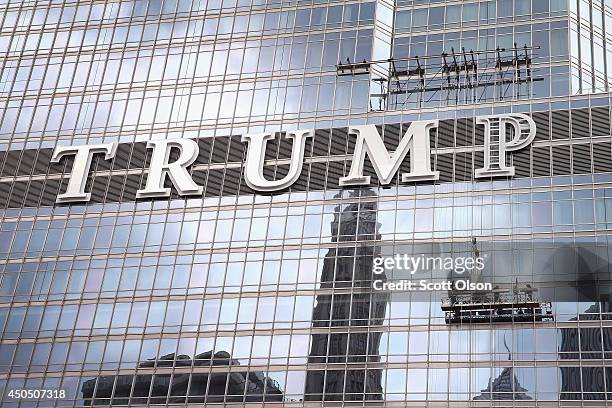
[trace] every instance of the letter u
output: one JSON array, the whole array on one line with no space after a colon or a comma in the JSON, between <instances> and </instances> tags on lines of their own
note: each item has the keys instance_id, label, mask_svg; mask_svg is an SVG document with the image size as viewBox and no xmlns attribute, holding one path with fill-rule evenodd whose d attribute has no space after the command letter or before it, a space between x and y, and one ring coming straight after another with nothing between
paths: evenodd
<instances>
[{"instance_id":1,"label":"letter u","mask_svg":"<svg viewBox=\"0 0 612 408\"><path fill-rule=\"evenodd\" d=\"M284 137L292 140L292 151L289 170L287 175L281 179L277 180L268 180L264 178L263 169L267 141L275 138L274 133L251 134L243 135L241 140L248 143L247 155L245 163L244 172L245 181L248 186L254 190L268 192L280 190L287 188L297 181L301 173L304 155L306 139L313 136L313 130L302 130L289 133Z\"/></svg>"}]
</instances>

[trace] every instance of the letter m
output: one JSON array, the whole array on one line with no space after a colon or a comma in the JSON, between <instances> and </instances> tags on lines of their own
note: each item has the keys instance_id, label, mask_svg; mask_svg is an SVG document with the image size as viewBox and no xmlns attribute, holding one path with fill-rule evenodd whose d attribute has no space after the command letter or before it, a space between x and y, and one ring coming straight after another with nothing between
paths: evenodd
<instances>
[{"instance_id":1,"label":"letter m","mask_svg":"<svg viewBox=\"0 0 612 408\"><path fill-rule=\"evenodd\" d=\"M366 153L368 155L379 179L380 184L386 185L391 182L407 154L411 151L410 162L410 173L402 173L402 182L430 180L438 180L439 172L431 170L430 134L430 130L438 127L438 120L412 122L400 142L395 152L389 153L375 125L369 125L353 126L349 128L349 133L357 135L357 139L350 170L348 176L340 178L339 182L340 186L359 185L368 185L371 177L362 175Z\"/></svg>"}]
</instances>

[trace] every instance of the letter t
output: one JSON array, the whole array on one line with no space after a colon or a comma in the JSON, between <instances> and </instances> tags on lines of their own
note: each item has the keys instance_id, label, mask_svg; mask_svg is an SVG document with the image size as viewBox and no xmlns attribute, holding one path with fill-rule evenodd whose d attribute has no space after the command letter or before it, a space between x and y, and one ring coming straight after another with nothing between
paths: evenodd
<instances>
[{"instance_id":1,"label":"letter t","mask_svg":"<svg viewBox=\"0 0 612 408\"><path fill-rule=\"evenodd\" d=\"M74 163L72 167L66 192L57 196L56 201L58 203L89 201L92 193L86 193L85 189L88 175L94 154L105 153L105 160L109 160L115 156L117 144L113 143L93 145L71 146L57 146L54 151L51 162L59 162L63 156L74 154L75 156Z\"/></svg>"}]
</instances>

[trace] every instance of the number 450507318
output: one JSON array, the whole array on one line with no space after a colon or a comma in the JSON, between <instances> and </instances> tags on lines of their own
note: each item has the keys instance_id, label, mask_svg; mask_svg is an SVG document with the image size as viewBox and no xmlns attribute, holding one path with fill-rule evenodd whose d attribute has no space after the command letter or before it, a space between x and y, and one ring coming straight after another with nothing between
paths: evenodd
<instances>
[{"instance_id":1,"label":"number 450507318","mask_svg":"<svg viewBox=\"0 0 612 408\"><path fill-rule=\"evenodd\" d=\"M62 389L12 389L8 391L7 396L12 399L64 399L66 396L66 391Z\"/></svg>"}]
</instances>

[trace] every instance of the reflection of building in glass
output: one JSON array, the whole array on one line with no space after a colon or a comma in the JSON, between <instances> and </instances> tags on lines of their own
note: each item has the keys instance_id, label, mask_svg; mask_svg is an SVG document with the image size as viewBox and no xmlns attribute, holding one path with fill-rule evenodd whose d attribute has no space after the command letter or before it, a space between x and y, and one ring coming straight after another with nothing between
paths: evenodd
<instances>
[{"instance_id":1,"label":"reflection of building in glass","mask_svg":"<svg viewBox=\"0 0 612 408\"><path fill-rule=\"evenodd\" d=\"M259 371L248 371L227 371L202 373L190 372L183 374L177 369L174 374L150 374L103 376L84 382L81 390L85 405L136 405L186 403L250 402L275 401L283 401L283 393L277 383ZM198 367L234 367L240 364L226 352L220 351L213 354L209 351L195 356L193 360L189 356L170 354L138 364L140 368L169 367L183 368Z\"/></svg>"},{"instance_id":2,"label":"reflection of building in glass","mask_svg":"<svg viewBox=\"0 0 612 408\"><path fill-rule=\"evenodd\" d=\"M480 395L474 397L474 400L529 400L534 399L525 393L529 391L522 387L517 379L513 368L509 367L503 369L499 376L491 381L486 389L482 390Z\"/></svg>"},{"instance_id":3,"label":"reflection of building in glass","mask_svg":"<svg viewBox=\"0 0 612 408\"><path fill-rule=\"evenodd\" d=\"M313 328L351 329L351 334L331 332L312 335L309 363L321 363L362 364L380 361L379 350L382 332L368 332L367 328L381 324L385 315L387 295L380 293L369 293L373 261L378 251L372 244L357 244L356 246L331 248L325 257L321 279L321 288L339 288L332 294L318 295L313 313ZM359 368L344 370L309 370L307 374L305 400L383 400L382 379L382 370ZM349 241L380 238L378 231L380 225L376 219L376 202L369 202L358 204L350 204L341 210L341 206L336 207L331 227L333 242L341 243ZM358 288L353 294L343 294L341 288Z\"/></svg>"},{"instance_id":4,"label":"reflection of building in glass","mask_svg":"<svg viewBox=\"0 0 612 408\"><path fill-rule=\"evenodd\" d=\"M525 393L529 391L522 387L515 374L513 367L505 367L502 371L495 379L490 379L487 388L482 390L480 395L475 396L473 400L529 400L534 399ZM512 360L512 354L504 336L504 345L508 353L508 361Z\"/></svg>"},{"instance_id":5,"label":"reflection of building in glass","mask_svg":"<svg viewBox=\"0 0 612 408\"><path fill-rule=\"evenodd\" d=\"M602 351L604 354L603 358L612 358L612 327L589 327L588 325L594 321L599 321L605 316L612 311L609 300L591 306L577 317L570 320L583 322L586 327L572 328L559 328L561 334L560 355L560 360L583 360L585 364L581 366L560 366L561 376L561 387L560 398L564 400L606 400L606 382L610 388L612 377L612 367L606 367L588 366L589 360L596 361L602 358Z\"/></svg>"},{"instance_id":6,"label":"reflection of building in glass","mask_svg":"<svg viewBox=\"0 0 612 408\"><path fill-rule=\"evenodd\" d=\"M582 361L581 366L561 366L561 383L560 398L566 400L606 400L606 382L609 393L612 382L612 368L599 366L596 361L612 358L612 327L606 327L605 322L601 328L597 323L611 318L612 308L611 293L605 293L606 287L600 282L609 278L610 264L596 251L597 247L588 247L564 252L566 263L570 265L569 273L575 277L574 289L578 299L591 302L598 301L569 321L577 322L577 327L560 328L561 340L559 347L559 360L569 360Z\"/></svg>"}]
</instances>

